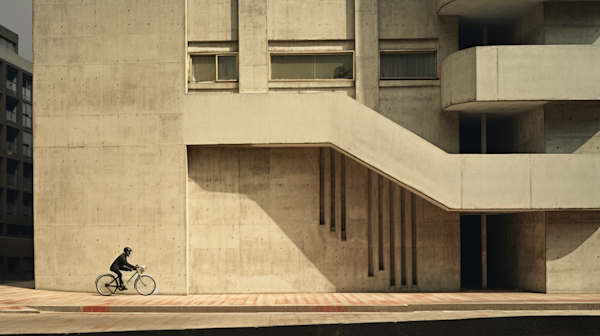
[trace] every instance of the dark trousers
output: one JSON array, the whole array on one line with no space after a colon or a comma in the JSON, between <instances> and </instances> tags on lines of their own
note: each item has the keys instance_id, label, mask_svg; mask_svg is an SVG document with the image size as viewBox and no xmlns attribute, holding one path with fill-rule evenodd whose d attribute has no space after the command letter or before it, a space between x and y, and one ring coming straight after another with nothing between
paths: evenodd
<instances>
[{"instance_id":1,"label":"dark trousers","mask_svg":"<svg viewBox=\"0 0 600 336\"><path fill-rule=\"evenodd\" d=\"M123 285L122 274L120 271L121 270L129 271L129 269L123 267L119 268L115 267L111 267L111 271L117 274L118 282L118 286L122 286Z\"/></svg>"}]
</instances>

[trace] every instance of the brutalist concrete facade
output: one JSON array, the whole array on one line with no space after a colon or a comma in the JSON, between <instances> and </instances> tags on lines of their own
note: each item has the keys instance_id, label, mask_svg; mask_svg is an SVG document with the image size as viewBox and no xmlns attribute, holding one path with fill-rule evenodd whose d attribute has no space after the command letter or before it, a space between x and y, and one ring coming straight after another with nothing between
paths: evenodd
<instances>
[{"instance_id":1,"label":"brutalist concrete facade","mask_svg":"<svg viewBox=\"0 0 600 336\"><path fill-rule=\"evenodd\" d=\"M174 0L38 1L34 1L34 69L36 74L35 205L36 289L94 291L93 282L125 245L134 248L133 261L149 265L162 293L240 293L386 291L457 291L463 288L519 288L527 291L584 293L599 292L600 152L598 148L600 71L600 2L364 0L294 1L262 0ZM74 250L89 267L65 269L62 261L70 258Z\"/></svg>"}]
</instances>

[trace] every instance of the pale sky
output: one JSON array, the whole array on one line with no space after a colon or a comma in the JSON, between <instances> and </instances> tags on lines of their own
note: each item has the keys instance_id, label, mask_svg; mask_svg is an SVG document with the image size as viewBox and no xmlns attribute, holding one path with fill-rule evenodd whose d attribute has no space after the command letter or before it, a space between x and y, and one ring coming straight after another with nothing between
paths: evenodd
<instances>
[{"instance_id":1,"label":"pale sky","mask_svg":"<svg viewBox=\"0 0 600 336\"><path fill-rule=\"evenodd\" d=\"M32 61L32 0L0 0L0 25L1 25L19 35L19 55L27 60Z\"/></svg>"}]
</instances>

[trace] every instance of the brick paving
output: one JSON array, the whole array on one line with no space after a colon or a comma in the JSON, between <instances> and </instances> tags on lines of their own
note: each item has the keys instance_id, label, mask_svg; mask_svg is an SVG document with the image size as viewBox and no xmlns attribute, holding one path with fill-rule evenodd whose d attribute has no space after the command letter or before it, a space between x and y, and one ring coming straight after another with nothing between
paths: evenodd
<instances>
[{"instance_id":1,"label":"brick paving","mask_svg":"<svg viewBox=\"0 0 600 336\"><path fill-rule=\"evenodd\" d=\"M217 294L178 296L174 295L154 295L145 297L135 294L130 295L118 293L107 298L96 293L84 293L38 290L5 286L0 285L0 306L206 306L210 307L245 306L267 306L271 307L286 306L318 306L322 307L385 306L449 304L545 304L551 303L574 304L600 304L600 294L546 294L522 292L465 292L443 293L312 293L290 294Z\"/></svg>"}]
</instances>

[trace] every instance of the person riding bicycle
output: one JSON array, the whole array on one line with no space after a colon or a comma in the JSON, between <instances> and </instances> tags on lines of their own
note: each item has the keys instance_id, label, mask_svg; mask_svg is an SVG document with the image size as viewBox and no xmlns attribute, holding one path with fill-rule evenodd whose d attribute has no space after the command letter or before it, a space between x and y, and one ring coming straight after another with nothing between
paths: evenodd
<instances>
[{"instance_id":1,"label":"person riding bicycle","mask_svg":"<svg viewBox=\"0 0 600 336\"><path fill-rule=\"evenodd\" d=\"M121 290L127 290L127 288L123 285L122 274L120 270L128 271L132 271L140 267L127 263L127 257L129 257L132 251L132 249L128 247L124 247L124 253L118 256L112 264L110 268L111 271L117 274L118 280L118 288Z\"/></svg>"}]
</instances>

